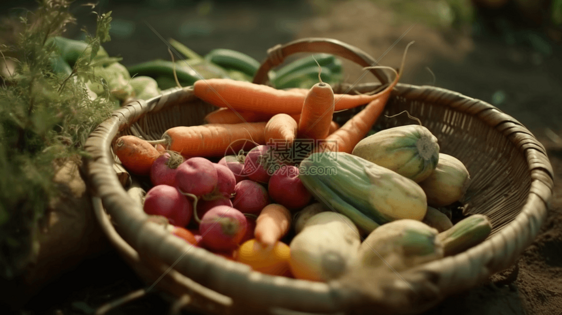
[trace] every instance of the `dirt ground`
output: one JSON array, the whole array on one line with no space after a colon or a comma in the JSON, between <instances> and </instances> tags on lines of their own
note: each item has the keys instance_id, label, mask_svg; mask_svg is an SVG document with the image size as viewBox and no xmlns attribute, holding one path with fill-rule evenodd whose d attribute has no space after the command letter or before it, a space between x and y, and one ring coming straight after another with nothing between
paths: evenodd
<instances>
[{"instance_id":1,"label":"dirt ground","mask_svg":"<svg viewBox=\"0 0 562 315\"><path fill-rule=\"evenodd\" d=\"M187 3L174 10L148 2L141 7L126 3L109 6L118 25L111 42L104 46L111 55L121 55L126 65L157 58L169 59L165 46L146 25L151 24L165 38L174 37L202 55L215 48L230 48L244 52L259 60L265 59L267 49L277 44L305 37L327 37L341 40L364 50L384 65L398 67L405 46L411 41L415 41L408 54L405 74L401 82L419 85L428 84L448 89L492 103L530 129L546 147L557 179L562 177L562 83L562 50L559 42L521 31L492 32L443 29L406 17L375 1L358 0L354 1L327 1L328 5L317 5L315 1L303 2L288 2L274 1L267 5L251 2L233 4L224 1ZM539 236L520 258L518 268L493 277L489 283L449 298L427 314L483 315L488 314L562 314L562 185L556 182L548 218ZM138 288L143 285L114 252L110 251L94 259L85 262L46 288L28 304L24 314L50 314L91 313L93 308ZM160 314L168 311L167 303L157 294L127 304L109 314ZM361 73L358 66L345 62L347 82L355 82ZM362 81L373 80L367 75ZM160 1L165 4L174 1Z\"/></svg>"}]
</instances>

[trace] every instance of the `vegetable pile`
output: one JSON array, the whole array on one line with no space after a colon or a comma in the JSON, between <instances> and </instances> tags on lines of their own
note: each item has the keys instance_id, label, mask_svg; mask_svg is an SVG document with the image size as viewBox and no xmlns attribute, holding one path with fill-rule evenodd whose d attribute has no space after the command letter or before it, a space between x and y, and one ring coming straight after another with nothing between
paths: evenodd
<instances>
[{"instance_id":1,"label":"vegetable pile","mask_svg":"<svg viewBox=\"0 0 562 315\"><path fill-rule=\"evenodd\" d=\"M395 72L395 79L380 92L361 95L336 94L318 73L331 64L339 64L333 56L322 56L315 67L316 83L308 87L282 85L291 78L308 78L306 61L290 64L275 73L278 85L273 87L230 78L217 78L192 81L195 96L219 108L206 116L206 124L198 126L181 126L168 129L160 140L148 141L131 136L122 136L114 140L113 150L125 168L137 178L153 183L142 202L144 211L190 245L203 248L222 257L251 266L253 270L266 274L318 281L337 279L354 267L371 266L400 271L443 257L460 253L485 240L493 230L489 219L482 214L453 221L450 213L462 199L470 181L469 172L460 160L440 152L437 138L421 124L396 127L368 135L402 74L389 67L379 67ZM259 64L239 53L217 49L204 59L225 67L234 67L240 77L251 76ZM333 112L364 105L363 109L341 127L333 121ZM223 156L230 149L238 154Z\"/></svg>"}]
</instances>

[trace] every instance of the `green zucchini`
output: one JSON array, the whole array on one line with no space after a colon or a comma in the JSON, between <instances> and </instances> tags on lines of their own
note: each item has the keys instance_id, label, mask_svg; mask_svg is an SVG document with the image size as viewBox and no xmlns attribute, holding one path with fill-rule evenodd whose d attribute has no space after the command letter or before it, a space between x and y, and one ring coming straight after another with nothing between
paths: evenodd
<instances>
[{"instance_id":1,"label":"green zucchini","mask_svg":"<svg viewBox=\"0 0 562 315\"><path fill-rule=\"evenodd\" d=\"M301 87L301 83L306 82L313 81L318 84L318 75L319 69L316 65L298 70L280 78L276 77L272 80L273 86L278 89L295 88ZM323 82L331 83L332 79L332 73L330 69L325 67L321 67L322 70L320 75Z\"/></svg>"},{"instance_id":2,"label":"green zucchini","mask_svg":"<svg viewBox=\"0 0 562 315\"><path fill-rule=\"evenodd\" d=\"M493 227L491 222L487 216L482 214L474 214L458 222L454 226L438 235L439 241L443 243L445 254L445 256L451 256L463 252L484 241L491 233Z\"/></svg>"},{"instance_id":3,"label":"green zucchini","mask_svg":"<svg viewBox=\"0 0 562 315\"><path fill-rule=\"evenodd\" d=\"M332 73L337 74L341 73L342 66L340 60L333 55L329 54L315 54L310 56L296 60L283 67L275 72L274 80L282 80L283 77L302 69L306 68L313 67L313 66L317 68L317 64L314 59L316 59L321 67L329 68Z\"/></svg>"},{"instance_id":4,"label":"green zucchini","mask_svg":"<svg viewBox=\"0 0 562 315\"><path fill-rule=\"evenodd\" d=\"M253 78L244 73L236 70L229 70L231 71L227 71L228 75L229 78L235 80L240 81L244 81L251 82Z\"/></svg>"},{"instance_id":5,"label":"green zucchini","mask_svg":"<svg viewBox=\"0 0 562 315\"><path fill-rule=\"evenodd\" d=\"M54 73L61 74L69 75L72 73L72 69L66 61L59 55L54 55L51 59L51 65L54 72Z\"/></svg>"},{"instance_id":6,"label":"green zucchini","mask_svg":"<svg viewBox=\"0 0 562 315\"><path fill-rule=\"evenodd\" d=\"M347 216L363 231L369 233L379 224L381 225L398 219L411 219L421 221L427 212L427 204L426 197L422 189L415 182L392 171L361 158L344 152L318 152L311 154L300 162L300 172L299 177L304 185L311 194L331 209Z\"/></svg>"},{"instance_id":7,"label":"green zucchini","mask_svg":"<svg viewBox=\"0 0 562 315\"><path fill-rule=\"evenodd\" d=\"M168 89L177 87L177 85L174 78L169 76L157 76L155 79L160 90L166 90ZM184 87L189 85L190 84L180 81L180 85Z\"/></svg>"},{"instance_id":8,"label":"green zucchini","mask_svg":"<svg viewBox=\"0 0 562 315\"><path fill-rule=\"evenodd\" d=\"M129 72L132 76L149 76L155 78L165 76L174 80L174 62L163 60L154 60L131 66L127 68ZM179 81L183 84L187 85L191 85L200 78L197 72L187 66L184 66L180 64L176 64L175 70Z\"/></svg>"},{"instance_id":9,"label":"green zucchini","mask_svg":"<svg viewBox=\"0 0 562 315\"><path fill-rule=\"evenodd\" d=\"M228 70L237 70L249 76L253 77L260 66L259 62L253 58L247 55L237 51L228 49L216 49L209 52L204 59Z\"/></svg>"},{"instance_id":10,"label":"green zucchini","mask_svg":"<svg viewBox=\"0 0 562 315\"><path fill-rule=\"evenodd\" d=\"M70 67L73 67L75 63L82 54L88 56L91 52L91 47L86 42L78 40L74 40L58 36L49 39L49 42L54 41L54 43L57 47L64 61L67 62ZM95 58L109 57L107 53L101 45Z\"/></svg>"}]
</instances>

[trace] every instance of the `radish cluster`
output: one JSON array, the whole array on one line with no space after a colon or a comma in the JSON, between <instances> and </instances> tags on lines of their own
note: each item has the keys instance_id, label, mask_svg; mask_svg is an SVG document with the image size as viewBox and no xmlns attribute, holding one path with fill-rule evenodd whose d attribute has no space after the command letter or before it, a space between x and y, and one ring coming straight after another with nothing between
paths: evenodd
<instances>
[{"instance_id":1,"label":"radish cluster","mask_svg":"<svg viewBox=\"0 0 562 315\"><path fill-rule=\"evenodd\" d=\"M257 217L263 208L273 202L280 204L292 210L298 210L309 204L312 198L300 180L297 167L286 165L275 165L272 157L273 149L267 146L260 145L249 151L246 156L240 155L224 156L217 164L203 157L192 157L184 160L181 155L170 151L163 153L156 159L151 168L150 179L154 186L147 193L144 204L144 210L147 214L165 217L171 225L183 229L176 234L196 246L204 248L226 257L231 257L237 248L244 242L254 238L254 232Z\"/></svg>"}]
</instances>

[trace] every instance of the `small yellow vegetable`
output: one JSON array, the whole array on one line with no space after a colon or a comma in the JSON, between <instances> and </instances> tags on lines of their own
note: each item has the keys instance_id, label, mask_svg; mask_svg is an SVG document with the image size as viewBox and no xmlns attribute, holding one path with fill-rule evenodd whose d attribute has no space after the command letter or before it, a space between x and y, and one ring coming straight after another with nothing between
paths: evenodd
<instances>
[{"instance_id":1,"label":"small yellow vegetable","mask_svg":"<svg viewBox=\"0 0 562 315\"><path fill-rule=\"evenodd\" d=\"M239 248L237 254L237 261L250 266L254 270L262 273L271 275L288 276L289 272L290 249L289 246L281 242L276 242L272 248L266 248L254 239L250 239L242 244Z\"/></svg>"}]
</instances>

